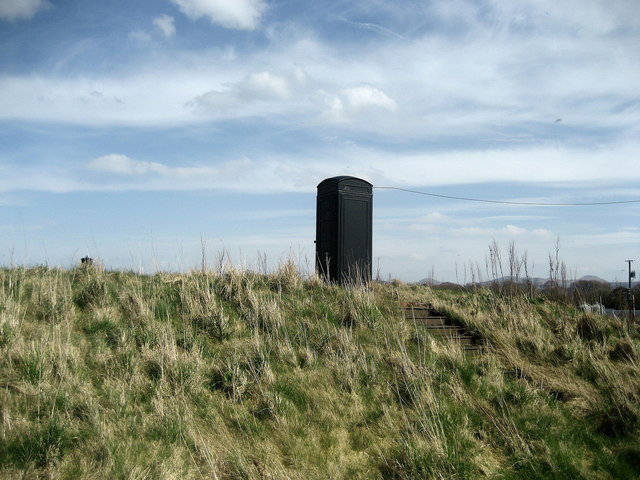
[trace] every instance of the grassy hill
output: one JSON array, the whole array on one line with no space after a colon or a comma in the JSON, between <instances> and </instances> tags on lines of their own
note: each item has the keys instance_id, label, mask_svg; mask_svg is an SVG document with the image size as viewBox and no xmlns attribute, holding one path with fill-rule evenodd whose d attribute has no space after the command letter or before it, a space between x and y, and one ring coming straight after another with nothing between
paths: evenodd
<instances>
[{"instance_id":1,"label":"grassy hill","mask_svg":"<svg viewBox=\"0 0 640 480\"><path fill-rule=\"evenodd\" d=\"M640 470L640 343L637 326L615 319L589 315L542 297L507 296L486 290L459 292L398 283L346 288L300 277L290 263L271 276L227 269L215 272L145 276L90 267L67 271L44 268L0 269L0 478L183 479L251 479L594 478L638 478ZM477 358L466 358L456 346L443 343L404 319L400 305L407 301L428 302L485 338L488 352Z\"/></svg>"}]
</instances>

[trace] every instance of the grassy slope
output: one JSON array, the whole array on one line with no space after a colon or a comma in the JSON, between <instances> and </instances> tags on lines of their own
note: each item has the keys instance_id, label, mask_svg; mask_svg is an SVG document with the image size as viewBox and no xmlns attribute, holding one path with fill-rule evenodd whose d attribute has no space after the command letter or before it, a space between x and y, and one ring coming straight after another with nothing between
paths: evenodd
<instances>
[{"instance_id":1,"label":"grassy slope","mask_svg":"<svg viewBox=\"0 0 640 480\"><path fill-rule=\"evenodd\" d=\"M617 320L584 315L549 300L499 296L490 292L460 293L399 284L374 285L369 289L328 286L312 279L303 281L289 264L270 276L235 271L146 276L87 268L65 271L44 268L0 270L0 478L290 478L294 479L355 478L633 478L640 470L640 343L637 329ZM458 349L438 342L403 319L399 305L405 301L430 302L482 334L490 344L490 352L479 359L465 359Z\"/></svg>"}]
</instances>

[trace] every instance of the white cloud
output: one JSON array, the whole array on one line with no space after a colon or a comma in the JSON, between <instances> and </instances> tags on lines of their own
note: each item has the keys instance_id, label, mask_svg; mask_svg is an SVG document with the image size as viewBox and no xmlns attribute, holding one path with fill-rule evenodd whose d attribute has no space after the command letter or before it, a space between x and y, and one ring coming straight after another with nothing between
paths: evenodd
<instances>
[{"instance_id":1,"label":"white cloud","mask_svg":"<svg viewBox=\"0 0 640 480\"><path fill-rule=\"evenodd\" d=\"M348 110L357 112L364 111L372 107L378 107L389 110L395 110L397 106L396 102L390 98L383 92L371 86L366 85L345 89L341 92Z\"/></svg>"},{"instance_id":2,"label":"white cloud","mask_svg":"<svg viewBox=\"0 0 640 480\"><path fill-rule=\"evenodd\" d=\"M370 85L362 85L343 89L336 95L326 94L326 103L329 109L325 113L325 118L339 121L351 119L360 115L369 113L378 110L395 111L398 107L396 102L382 91Z\"/></svg>"},{"instance_id":3,"label":"white cloud","mask_svg":"<svg viewBox=\"0 0 640 480\"><path fill-rule=\"evenodd\" d=\"M167 175L171 171L169 167L158 163L137 161L130 158L125 155L117 154L109 154L95 159L89 163L88 167L94 170L108 173L124 175L143 175L151 173L155 173Z\"/></svg>"},{"instance_id":4,"label":"white cloud","mask_svg":"<svg viewBox=\"0 0 640 480\"><path fill-rule=\"evenodd\" d=\"M267 99L275 98L276 99L284 99L290 96L291 93L288 81L285 77L279 75L275 75L269 72L260 72L249 76L244 82L239 85L239 91L241 95L248 98Z\"/></svg>"},{"instance_id":5,"label":"white cloud","mask_svg":"<svg viewBox=\"0 0 640 480\"><path fill-rule=\"evenodd\" d=\"M30 19L39 11L45 8L50 4L45 0L0 0L0 19L12 20L25 19Z\"/></svg>"},{"instance_id":6,"label":"white cloud","mask_svg":"<svg viewBox=\"0 0 640 480\"><path fill-rule=\"evenodd\" d=\"M186 15L190 18L195 20L205 16L213 23L230 29L253 30L258 26L263 13L266 8L266 3L262 0L170 0Z\"/></svg>"},{"instance_id":7,"label":"white cloud","mask_svg":"<svg viewBox=\"0 0 640 480\"><path fill-rule=\"evenodd\" d=\"M189 103L201 112L217 114L227 114L231 111L233 115L257 114L257 110L246 110L259 102L264 109L264 103L269 103L277 110L286 111L290 106L287 102L296 94L308 79L303 69L296 69L285 74L281 74L265 71L250 74L240 81L227 84L225 90L212 90L196 97Z\"/></svg>"},{"instance_id":8,"label":"white cloud","mask_svg":"<svg viewBox=\"0 0 640 480\"><path fill-rule=\"evenodd\" d=\"M174 18L168 15L164 14L160 16L153 19L153 23L163 34L166 38L170 38L174 36L176 32L176 29L174 23Z\"/></svg>"}]
</instances>

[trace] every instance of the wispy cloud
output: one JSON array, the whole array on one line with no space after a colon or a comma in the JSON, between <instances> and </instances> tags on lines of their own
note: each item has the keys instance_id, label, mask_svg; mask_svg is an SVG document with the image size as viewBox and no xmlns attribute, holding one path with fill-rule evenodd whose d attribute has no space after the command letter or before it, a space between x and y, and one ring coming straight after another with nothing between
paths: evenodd
<instances>
[{"instance_id":1,"label":"wispy cloud","mask_svg":"<svg viewBox=\"0 0 640 480\"><path fill-rule=\"evenodd\" d=\"M10 21L28 19L32 18L37 12L50 6L46 0L2 0L0 3L0 19L8 20Z\"/></svg>"},{"instance_id":2,"label":"wispy cloud","mask_svg":"<svg viewBox=\"0 0 640 480\"><path fill-rule=\"evenodd\" d=\"M96 158L86 164L88 171L100 175L99 181L89 174L84 180L76 179L76 190L89 191L151 191L164 190L171 191L216 190L253 193L267 193L300 191L301 187L297 181L297 172L301 169L287 162L275 162L264 159L258 162L247 158L220 160L209 166L202 165L194 166L171 166L162 163L136 160L122 154L109 154ZM110 174L109 178L103 175Z\"/></svg>"},{"instance_id":3,"label":"wispy cloud","mask_svg":"<svg viewBox=\"0 0 640 480\"><path fill-rule=\"evenodd\" d=\"M640 33L633 20L634 4L620 1L610 11L591 1L572 19L568 8L534 2L508 7L499 2L489 2L481 12L469 2L458 2L454 12L466 12L467 21L447 13L446 2L435 2L428 11L436 16L437 29L414 32L411 42L365 43L344 49L312 30L290 28L287 35L270 36L267 43L249 52L228 54L228 47L203 48L189 53L175 51L160 60L143 49L144 56L122 73L106 76L86 75L64 78L46 73L0 77L0 118L109 125L167 125L277 115L277 121L336 122L342 131L371 134L398 142L457 136L494 142L531 141L546 137L586 141L597 128L600 135L637 136L640 131L640 103L637 92L640 64L630 46L640 42ZM226 8L232 3L200 1L188 7L203 14L207 8ZM94 90L105 96L91 99L90 108L79 100ZM165 16L155 18L169 35L172 25Z\"/></svg>"},{"instance_id":4,"label":"wispy cloud","mask_svg":"<svg viewBox=\"0 0 640 480\"><path fill-rule=\"evenodd\" d=\"M633 227L615 231L605 232L595 232L587 234L581 234L576 236L582 246L613 245L630 245L637 251L638 238L640 234L640 228L633 228Z\"/></svg>"},{"instance_id":5,"label":"wispy cloud","mask_svg":"<svg viewBox=\"0 0 640 480\"><path fill-rule=\"evenodd\" d=\"M266 3L262 0L171 0L182 12L190 18L196 20L202 17L206 17L214 24L233 29L252 30L256 28L266 7Z\"/></svg>"},{"instance_id":6,"label":"wispy cloud","mask_svg":"<svg viewBox=\"0 0 640 480\"><path fill-rule=\"evenodd\" d=\"M30 205L28 201L25 197L21 196L11 195L0 195L0 207L11 206L25 206Z\"/></svg>"},{"instance_id":7,"label":"wispy cloud","mask_svg":"<svg viewBox=\"0 0 640 480\"><path fill-rule=\"evenodd\" d=\"M227 174L246 165L247 161L240 161L224 162L216 167L181 167L169 166L161 163L135 160L123 154L109 154L97 158L89 162L86 166L92 171L108 173L118 176L143 177L160 179L164 178L166 183L155 183L156 188L176 189L190 189L187 183L179 183L184 180L189 181L195 178L202 180L196 184L195 189L206 187L206 180L221 174ZM143 188L149 188L149 184L142 183ZM174 188L169 186L174 183Z\"/></svg>"},{"instance_id":8,"label":"wispy cloud","mask_svg":"<svg viewBox=\"0 0 640 480\"><path fill-rule=\"evenodd\" d=\"M173 17L165 14L160 16L153 19L153 23L162 33L166 38L170 38L174 36L176 32L176 30Z\"/></svg>"},{"instance_id":9,"label":"wispy cloud","mask_svg":"<svg viewBox=\"0 0 640 480\"><path fill-rule=\"evenodd\" d=\"M555 238L553 234L549 229L534 229L532 230L519 226L509 224L503 227L497 228L467 227L456 229L454 233L464 236L471 236L489 238L504 238L523 239L530 240L534 237L540 237L547 240Z\"/></svg>"},{"instance_id":10,"label":"wispy cloud","mask_svg":"<svg viewBox=\"0 0 640 480\"><path fill-rule=\"evenodd\" d=\"M129 39L136 44L143 45L149 44L152 40L152 36L148 33L144 31L140 30L136 30L129 33L128 36Z\"/></svg>"}]
</instances>

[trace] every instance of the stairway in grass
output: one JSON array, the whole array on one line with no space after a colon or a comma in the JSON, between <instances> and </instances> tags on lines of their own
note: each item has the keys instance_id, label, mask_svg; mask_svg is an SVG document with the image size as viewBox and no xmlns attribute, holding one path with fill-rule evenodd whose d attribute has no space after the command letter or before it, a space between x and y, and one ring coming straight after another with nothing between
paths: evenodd
<instances>
[{"instance_id":1,"label":"stairway in grass","mask_svg":"<svg viewBox=\"0 0 640 480\"><path fill-rule=\"evenodd\" d=\"M476 356L482 354L482 339L479 335L470 333L464 326L440 312L434 309L430 304L420 303L408 303L403 306L404 308L405 319L414 323L416 327L425 328L430 334L460 345L467 356Z\"/></svg>"}]
</instances>

